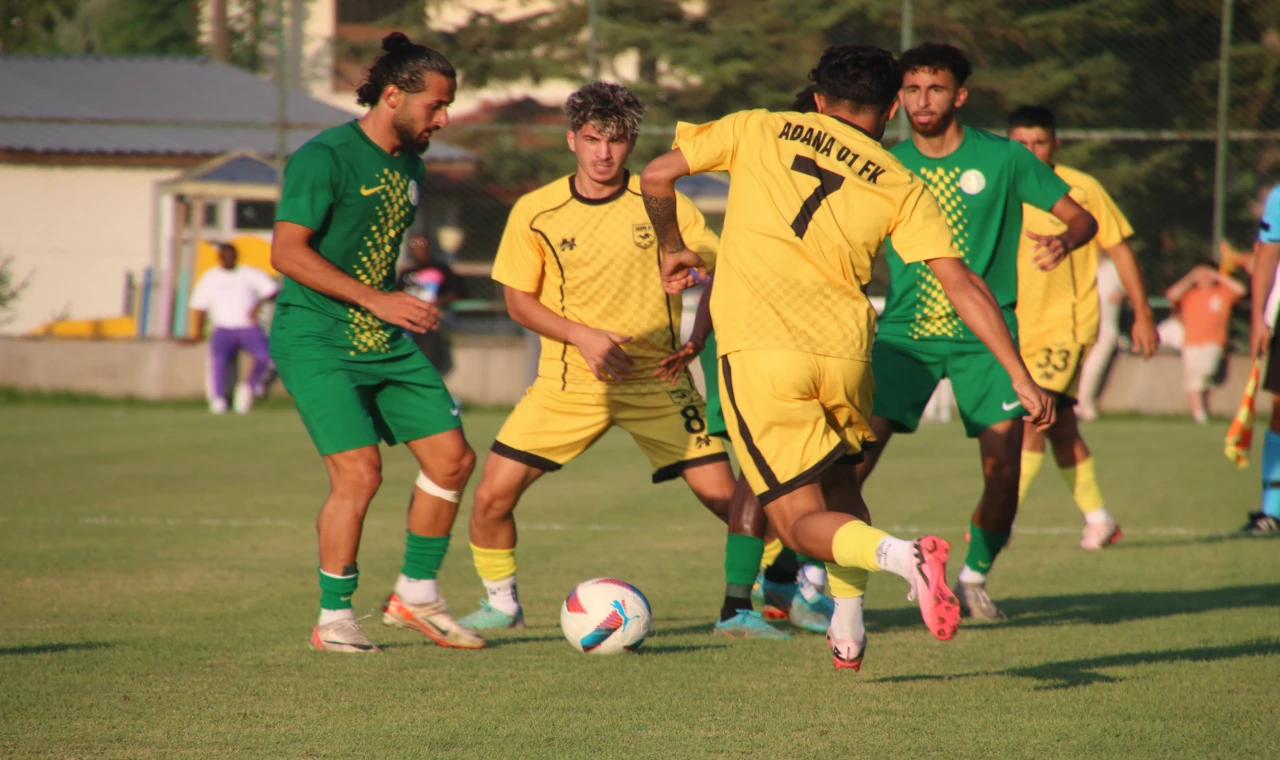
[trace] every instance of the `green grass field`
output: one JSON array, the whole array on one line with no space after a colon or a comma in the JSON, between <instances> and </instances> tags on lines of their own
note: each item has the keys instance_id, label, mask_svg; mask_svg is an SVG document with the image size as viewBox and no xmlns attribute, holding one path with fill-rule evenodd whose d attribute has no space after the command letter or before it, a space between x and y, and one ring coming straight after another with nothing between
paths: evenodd
<instances>
[{"instance_id":1,"label":"green grass field","mask_svg":"<svg viewBox=\"0 0 1280 760\"><path fill-rule=\"evenodd\" d=\"M1227 538L1257 500L1257 468L1235 473L1221 454L1222 427L1171 421L1104 421L1087 427L1109 505L1127 529L1124 544L1100 554L1077 550L1079 516L1049 465L1024 505L1014 540L997 565L989 587L1011 616L1003 625L968 625L948 644L930 638L897 577L877 574L868 599L869 651L861 674L834 673L820 636L799 632L788 642L725 641L709 633L722 593L723 530L678 483L650 487L644 456L616 430L570 467L536 485L520 508L520 585L530 627L492 636L485 652L446 651L367 619L368 632L386 650L378 656L322 655L305 648L317 601L313 518L325 493L324 471L293 411L273 407L245 417L212 418L196 408L9 403L0 416L0 756L112 758L727 757L1280 757L1280 540ZM954 543L952 577L963 554L963 529L978 492L977 452L954 425L898 438L866 490L877 524L903 536L936 530ZM654 608L655 629L640 655L596 658L575 653L559 634L558 605L576 581L615 574L643 588ZM398 448L386 455L386 485L372 507L363 540L357 614L372 613L399 571L406 495L414 472L407 453ZM481 592L465 542L468 495L441 582L455 610L468 612ZM503 419L499 412L466 414L470 440L483 452Z\"/></svg>"}]
</instances>

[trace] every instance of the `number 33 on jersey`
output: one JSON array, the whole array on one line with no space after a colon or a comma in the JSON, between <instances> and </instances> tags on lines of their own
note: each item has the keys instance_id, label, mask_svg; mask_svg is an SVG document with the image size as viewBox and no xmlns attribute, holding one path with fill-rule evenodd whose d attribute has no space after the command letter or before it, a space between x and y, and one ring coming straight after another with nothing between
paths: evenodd
<instances>
[{"instance_id":1,"label":"number 33 on jersey","mask_svg":"<svg viewBox=\"0 0 1280 760\"><path fill-rule=\"evenodd\" d=\"M712 305L720 355L746 349L785 349L869 362L876 314L862 291L871 277L872 263L887 236L904 263L961 255L952 246L951 233L931 193L922 182L867 133L849 122L821 114L755 110L736 113L704 125L679 124L675 141L693 172L729 171L731 180ZM761 308L760 297L767 293L788 302L788 310Z\"/></svg>"}]
</instances>

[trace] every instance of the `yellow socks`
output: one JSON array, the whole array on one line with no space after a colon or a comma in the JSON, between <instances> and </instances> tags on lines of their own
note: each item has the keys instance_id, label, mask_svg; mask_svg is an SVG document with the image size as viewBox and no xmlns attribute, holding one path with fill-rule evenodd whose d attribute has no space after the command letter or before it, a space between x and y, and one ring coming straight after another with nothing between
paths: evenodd
<instances>
[{"instance_id":1,"label":"yellow socks","mask_svg":"<svg viewBox=\"0 0 1280 760\"><path fill-rule=\"evenodd\" d=\"M498 581L515 575L516 571L515 552L514 548L487 549L471 544L474 563L478 574L483 580Z\"/></svg>"},{"instance_id":2,"label":"yellow socks","mask_svg":"<svg viewBox=\"0 0 1280 760\"><path fill-rule=\"evenodd\" d=\"M1018 503L1022 502L1030 485L1037 476L1043 464L1045 457L1045 451L1033 451L1024 449L1021 453L1021 471L1019 484Z\"/></svg>"},{"instance_id":3,"label":"yellow socks","mask_svg":"<svg viewBox=\"0 0 1280 760\"><path fill-rule=\"evenodd\" d=\"M780 539L776 538L764 545L764 550L759 569L763 570L773 564L784 547Z\"/></svg>"},{"instance_id":4,"label":"yellow socks","mask_svg":"<svg viewBox=\"0 0 1280 760\"><path fill-rule=\"evenodd\" d=\"M1071 490L1076 504L1082 513L1088 514L1102 508L1104 503L1096 478L1095 461L1090 457L1080 462L1073 468L1060 469L1063 480Z\"/></svg>"},{"instance_id":5,"label":"yellow socks","mask_svg":"<svg viewBox=\"0 0 1280 760\"><path fill-rule=\"evenodd\" d=\"M883 566L877 559L877 550L882 540L891 537L886 532L872 527L858 520L853 520L846 523L837 530L832 539L832 553L837 564L846 568L859 568L869 571L879 571Z\"/></svg>"},{"instance_id":6,"label":"yellow socks","mask_svg":"<svg viewBox=\"0 0 1280 760\"><path fill-rule=\"evenodd\" d=\"M826 562L828 580L833 598L845 598L860 597L865 593L868 583L870 574L868 570L860 567L846 567L833 562Z\"/></svg>"}]
</instances>

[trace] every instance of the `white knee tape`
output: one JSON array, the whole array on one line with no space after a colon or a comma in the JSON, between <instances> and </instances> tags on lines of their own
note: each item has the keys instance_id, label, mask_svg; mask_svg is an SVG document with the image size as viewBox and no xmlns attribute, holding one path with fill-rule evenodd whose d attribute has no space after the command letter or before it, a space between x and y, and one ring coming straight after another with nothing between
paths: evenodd
<instances>
[{"instance_id":1,"label":"white knee tape","mask_svg":"<svg viewBox=\"0 0 1280 760\"><path fill-rule=\"evenodd\" d=\"M461 498L461 492L446 489L433 482L424 472L421 471L416 481L416 487L429 494L453 503L459 503Z\"/></svg>"}]
</instances>

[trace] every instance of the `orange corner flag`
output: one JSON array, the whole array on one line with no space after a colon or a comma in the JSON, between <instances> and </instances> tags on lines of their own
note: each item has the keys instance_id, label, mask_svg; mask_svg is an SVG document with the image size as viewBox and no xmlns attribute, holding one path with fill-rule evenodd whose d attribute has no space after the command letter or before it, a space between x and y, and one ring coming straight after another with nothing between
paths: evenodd
<instances>
[{"instance_id":1,"label":"orange corner flag","mask_svg":"<svg viewBox=\"0 0 1280 760\"><path fill-rule=\"evenodd\" d=\"M1253 435L1253 425L1255 417L1255 404L1260 376L1259 360L1255 360L1238 409L1225 437L1225 456L1234 463L1237 469L1242 469L1248 466L1248 457Z\"/></svg>"}]
</instances>

